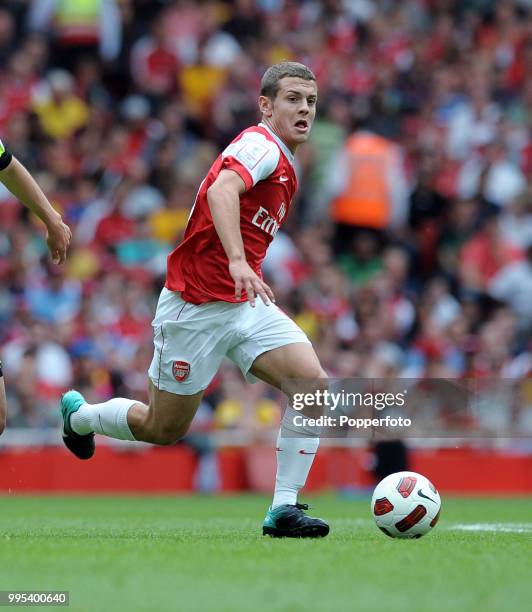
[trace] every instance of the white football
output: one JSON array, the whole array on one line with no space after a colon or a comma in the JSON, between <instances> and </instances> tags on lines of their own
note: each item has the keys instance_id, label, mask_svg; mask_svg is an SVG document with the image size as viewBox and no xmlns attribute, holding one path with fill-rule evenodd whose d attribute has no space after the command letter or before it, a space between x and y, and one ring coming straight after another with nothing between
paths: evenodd
<instances>
[{"instance_id":1,"label":"white football","mask_svg":"<svg viewBox=\"0 0 532 612\"><path fill-rule=\"evenodd\" d=\"M375 488L371 502L371 511L377 525L386 535L396 538L419 538L432 530L438 521L440 513L441 503L440 496L432 483L423 475L408 471L402 471L390 475L383 479Z\"/></svg>"}]
</instances>

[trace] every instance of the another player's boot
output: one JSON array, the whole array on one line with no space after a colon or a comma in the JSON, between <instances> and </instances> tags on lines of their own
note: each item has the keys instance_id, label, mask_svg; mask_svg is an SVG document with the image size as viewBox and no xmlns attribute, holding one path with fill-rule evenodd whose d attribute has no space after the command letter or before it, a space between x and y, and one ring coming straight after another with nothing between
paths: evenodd
<instances>
[{"instance_id":1,"label":"another player's boot","mask_svg":"<svg viewBox=\"0 0 532 612\"><path fill-rule=\"evenodd\" d=\"M308 510L308 505L296 503L295 505L283 505L279 506L274 509L269 509L263 524L263 535L268 535L275 537L310 538L325 537L329 532L329 525L320 519L307 516L302 510Z\"/></svg>"},{"instance_id":2,"label":"another player's boot","mask_svg":"<svg viewBox=\"0 0 532 612\"><path fill-rule=\"evenodd\" d=\"M84 397L78 392L73 389L63 394L61 401L61 411L63 419L63 440L67 448L75 455L79 458L84 460L92 457L95 451L94 433L83 435L78 434L72 430L70 423L70 418L73 413L79 410L80 406L85 403Z\"/></svg>"}]
</instances>

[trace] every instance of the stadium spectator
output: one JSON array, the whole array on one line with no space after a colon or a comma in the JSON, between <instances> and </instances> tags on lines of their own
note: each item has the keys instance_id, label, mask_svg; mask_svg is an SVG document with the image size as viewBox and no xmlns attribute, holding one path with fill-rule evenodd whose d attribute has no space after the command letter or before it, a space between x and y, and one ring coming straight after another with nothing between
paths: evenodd
<instances>
[{"instance_id":1,"label":"stadium spectator","mask_svg":"<svg viewBox=\"0 0 532 612\"><path fill-rule=\"evenodd\" d=\"M51 37L54 50L55 62L74 70L78 60L84 56L98 55L105 60L112 60L119 54L121 40L120 15L115 0L77 0L73 2L66 0L31 0L28 16L28 25L31 30L47 34L51 32Z\"/></svg>"},{"instance_id":2,"label":"stadium spectator","mask_svg":"<svg viewBox=\"0 0 532 612\"><path fill-rule=\"evenodd\" d=\"M15 21L13 16L7 9L0 9L0 61L3 66L13 51L15 44Z\"/></svg>"},{"instance_id":3,"label":"stadium spectator","mask_svg":"<svg viewBox=\"0 0 532 612\"><path fill-rule=\"evenodd\" d=\"M151 25L151 33L137 41L131 51L131 74L138 87L157 101L175 92L177 85L178 68L179 66L177 57L173 49L167 48L163 17L157 17Z\"/></svg>"},{"instance_id":4,"label":"stadium spectator","mask_svg":"<svg viewBox=\"0 0 532 612\"><path fill-rule=\"evenodd\" d=\"M525 259L506 264L492 279L489 286L489 293L494 298L510 305L515 313L519 317L520 329L525 333L530 332L532 325L532 310L530 306L532 303L532 240L530 240L526 250L526 255Z\"/></svg>"},{"instance_id":5,"label":"stadium spectator","mask_svg":"<svg viewBox=\"0 0 532 612\"><path fill-rule=\"evenodd\" d=\"M44 86L44 92L35 100L35 111L39 119L44 133L52 138L57 140L70 137L81 128L87 124L89 117L89 111L85 102L73 93L74 81L71 75L67 71L55 69L48 74Z\"/></svg>"},{"instance_id":6,"label":"stadium spectator","mask_svg":"<svg viewBox=\"0 0 532 612\"><path fill-rule=\"evenodd\" d=\"M482 227L463 247L459 256L459 277L465 289L481 292L486 292L490 282L498 271L505 265L522 258L522 253L519 248L504 240L498 222L497 216L493 214L484 219Z\"/></svg>"},{"instance_id":7,"label":"stadium spectator","mask_svg":"<svg viewBox=\"0 0 532 612\"><path fill-rule=\"evenodd\" d=\"M398 228L404 225L407 213L407 186L399 148L392 142L369 129L356 130L347 140L340 155L335 159L329 171L330 183L328 190L331 197L331 217L336 225L335 245L338 252L346 251L346 237L351 236L354 229L373 230L381 239L388 228Z\"/></svg>"}]
</instances>

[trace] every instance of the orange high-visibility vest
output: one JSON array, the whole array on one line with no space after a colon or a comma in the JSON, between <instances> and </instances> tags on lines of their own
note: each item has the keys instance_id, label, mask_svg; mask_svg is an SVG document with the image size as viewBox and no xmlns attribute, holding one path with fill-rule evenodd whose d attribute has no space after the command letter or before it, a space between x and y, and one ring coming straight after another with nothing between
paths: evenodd
<instances>
[{"instance_id":1,"label":"orange high-visibility vest","mask_svg":"<svg viewBox=\"0 0 532 612\"><path fill-rule=\"evenodd\" d=\"M394 144L384 138L369 132L359 132L348 138L345 145L345 151L347 158L347 181L345 191L333 200L331 206L331 216L335 222L351 225L379 229L383 229L389 224L391 204L389 178L389 171L394 149Z\"/></svg>"}]
</instances>

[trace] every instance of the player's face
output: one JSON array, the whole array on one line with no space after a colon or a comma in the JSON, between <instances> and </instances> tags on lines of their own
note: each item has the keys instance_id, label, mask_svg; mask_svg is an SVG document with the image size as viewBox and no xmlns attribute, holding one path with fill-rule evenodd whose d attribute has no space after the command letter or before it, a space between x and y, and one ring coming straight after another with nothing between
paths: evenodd
<instances>
[{"instance_id":1,"label":"player's face","mask_svg":"<svg viewBox=\"0 0 532 612\"><path fill-rule=\"evenodd\" d=\"M263 118L293 153L300 144L307 140L316 114L317 86L315 81L310 81L297 77L285 77L279 81L279 90L274 100L263 96L258 99Z\"/></svg>"}]
</instances>

